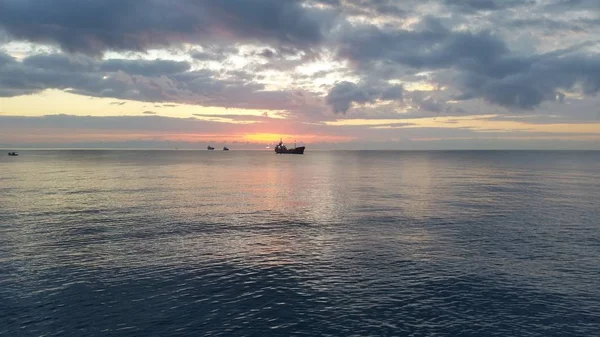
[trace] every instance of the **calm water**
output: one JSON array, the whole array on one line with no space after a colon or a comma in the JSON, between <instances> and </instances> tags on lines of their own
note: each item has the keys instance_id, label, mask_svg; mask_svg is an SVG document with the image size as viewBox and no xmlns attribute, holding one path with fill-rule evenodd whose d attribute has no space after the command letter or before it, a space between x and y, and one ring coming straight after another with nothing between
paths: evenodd
<instances>
[{"instance_id":1,"label":"calm water","mask_svg":"<svg viewBox=\"0 0 600 337\"><path fill-rule=\"evenodd\" d=\"M0 336L527 336L600 336L600 152L309 152L303 156L276 155L269 152L235 151L22 151L19 157L0 156Z\"/></svg>"}]
</instances>

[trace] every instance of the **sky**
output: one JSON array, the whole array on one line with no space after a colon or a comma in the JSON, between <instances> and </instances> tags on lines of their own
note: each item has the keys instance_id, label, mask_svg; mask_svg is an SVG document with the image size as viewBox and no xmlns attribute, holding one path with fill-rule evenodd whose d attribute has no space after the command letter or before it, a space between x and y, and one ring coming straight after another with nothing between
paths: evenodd
<instances>
[{"instance_id":1,"label":"sky","mask_svg":"<svg viewBox=\"0 0 600 337\"><path fill-rule=\"evenodd\" d=\"M282 139L288 143L296 142L315 149L600 149L600 0L143 0L0 0L0 147L201 148L226 145L233 149L264 149Z\"/></svg>"}]
</instances>

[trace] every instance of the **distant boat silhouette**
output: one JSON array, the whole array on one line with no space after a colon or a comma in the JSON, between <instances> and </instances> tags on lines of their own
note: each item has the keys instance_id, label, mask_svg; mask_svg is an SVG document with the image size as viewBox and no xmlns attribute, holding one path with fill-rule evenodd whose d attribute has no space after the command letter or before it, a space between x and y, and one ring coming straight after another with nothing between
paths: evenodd
<instances>
[{"instance_id":1,"label":"distant boat silhouette","mask_svg":"<svg viewBox=\"0 0 600 337\"><path fill-rule=\"evenodd\" d=\"M211 147L210 144L207 148L207 150L214 150L214 147Z\"/></svg>"},{"instance_id":2,"label":"distant boat silhouette","mask_svg":"<svg viewBox=\"0 0 600 337\"><path fill-rule=\"evenodd\" d=\"M11 156L18 156L18 153L16 152L9 152L8 155Z\"/></svg>"},{"instance_id":3,"label":"distant boat silhouette","mask_svg":"<svg viewBox=\"0 0 600 337\"><path fill-rule=\"evenodd\" d=\"M281 138L279 143L275 148L275 152L278 154L303 154L305 149L305 147L296 147L292 149L287 149L287 147L283 144Z\"/></svg>"},{"instance_id":4,"label":"distant boat silhouette","mask_svg":"<svg viewBox=\"0 0 600 337\"><path fill-rule=\"evenodd\" d=\"M229 150L226 146L225 148L224 146L223 151L229 151Z\"/></svg>"}]
</instances>

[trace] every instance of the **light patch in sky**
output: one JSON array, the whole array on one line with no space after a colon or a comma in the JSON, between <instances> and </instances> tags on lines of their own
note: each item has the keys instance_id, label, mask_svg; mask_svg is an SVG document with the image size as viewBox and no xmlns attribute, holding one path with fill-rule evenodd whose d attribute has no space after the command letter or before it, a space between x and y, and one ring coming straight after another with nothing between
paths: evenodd
<instances>
[{"instance_id":1,"label":"light patch in sky","mask_svg":"<svg viewBox=\"0 0 600 337\"><path fill-rule=\"evenodd\" d=\"M38 44L33 44L28 42L12 41L0 46L0 51L3 51L19 60L21 60L33 54L55 53L58 52L57 48L50 46Z\"/></svg>"},{"instance_id":2,"label":"light patch in sky","mask_svg":"<svg viewBox=\"0 0 600 337\"><path fill-rule=\"evenodd\" d=\"M120 52L108 51L104 54L103 59L106 60L116 59L137 60L153 60L160 59L165 60L180 61L184 61L191 62L192 58L186 53L178 49L173 48L171 49L151 49L144 52Z\"/></svg>"},{"instance_id":3,"label":"light patch in sky","mask_svg":"<svg viewBox=\"0 0 600 337\"><path fill-rule=\"evenodd\" d=\"M410 91L430 91L445 90L445 87L439 87L436 85L432 83L424 81L421 81L417 82L407 82L403 84L405 90Z\"/></svg>"},{"instance_id":4,"label":"light patch in sky","mask_svg":"<svg viewBox=\"0 0 600 337\"><path fill-rule=\"evenodd\" d=\"M82 96L58 90L47 90L39 94L6 98L0 98L0 115L41 116L46 115L65 114L79 116L138 116L149 110L156 112L156 115L172 117L188 118L194 114L199 115L216 115L220 114L235 115L248 115L259 116L263 115L265 110L241 109L179 104L145 102L107 98ZM278 118L281 111L269 111L269 115Z\"/></svg>"},{"instance_id":5,"label":"light patch in sky","mask_svg":"<svg viewBox=\"0 0 600 337\"><path fill-rule=\"evenodd\" d=\"M260 73L263 77L259 82L265 85L265 90L270 91L275 91L284 90L292 85L293 80L289 74L280 71L272 70L267 70Z\"/></svg>"},{"instance_id":6,"label":"light patch in sky","mask_svg":"<svg viewBox=\"0 0 600 337\"><path fill-rule=\"evenodd\" d=\"M296 67L296 72L303 75L313 75L318 72L325 71L331 71L337 69L343 68L343 65L339 62L334 62L329 58L323 60L323 59L303 64Z\"/></svg>"},{"instance_id":7,"label":"light patch in sky","mask_svg":"<svg viewBox=\"0 0 600 337\"><path fill-rule=\"evenodd\" d=\"M562 133L600 134L600 123L572 123L536 124L517 121L512 121L492 120L498 115L473 115L475 116L452 117L437 117L402 119L382 119L378 120L364 119L350 119L325 122L326 125L339 126L369 126L374 128L385 129L422 128L424 127L433 128L462 129L468 129L479 132L499 132L516 131L525 132Z\"/></svg>"}]
</instances>

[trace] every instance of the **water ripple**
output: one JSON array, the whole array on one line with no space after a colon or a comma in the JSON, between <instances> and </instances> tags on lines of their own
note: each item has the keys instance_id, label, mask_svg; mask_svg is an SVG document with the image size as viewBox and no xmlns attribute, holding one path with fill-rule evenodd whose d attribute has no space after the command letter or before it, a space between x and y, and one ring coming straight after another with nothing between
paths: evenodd
<instances>
[{"instance_id":1,"label":"water ripple","mask_svg":"<svg viewBox=\"0 0 600 337\"><path fill-rule=\"evenodd\" d=\"M0 335L14 336L426 336L600 336L600 270L600 236L597 225L599 220L600 160L599 153L445 152L436 153L322 152L296 158L241 151L216 155L205 152L85 151L24 153L18 159L0 167L5 177L0 192L0 320Z\"/></svg>"}]
</instances>

